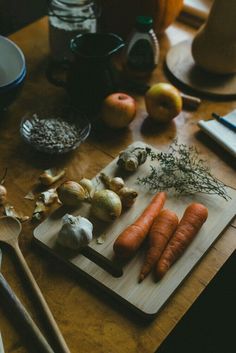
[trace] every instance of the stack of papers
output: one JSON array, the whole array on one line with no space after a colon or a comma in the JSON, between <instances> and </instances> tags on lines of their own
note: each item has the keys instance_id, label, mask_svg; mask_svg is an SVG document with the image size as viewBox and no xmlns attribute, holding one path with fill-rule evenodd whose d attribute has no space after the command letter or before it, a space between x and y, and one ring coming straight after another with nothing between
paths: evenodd
<instances>
[{"instance_id":1,"label":"stack of papers","mask_svg":"<svg viewBox=\"0 0 236 353\"><path fill-rule=\"evenodd\" d=\"M179 17L179 20L192 26L197 28L207 19L213 0L185 0L183 8L181 13Z\"/></svg>"},{"instance_id":2,"label":"stack of papers","mask_svg":"<svg viewBox=\"0 0 236 353\"><path fill-rule=\"evenodd\" d=\"M198 122L199 127L207 134L219 144L235 157L236 157L236 132L233 131L221 123L214 119L212 120L205 121L201 120Z\"/></svg>"},{"instance_id":3,"label":"stack of papers","mask_svg":"<svg viewBox=\"0 0 236 353\"><path fill-rule=\"evenodd\" d=\"M197 16L203 19L206 19L208 15L210 9L213 2L212 0L185 0L183 10L195 16Z\"/></svg>"}]
</instances>

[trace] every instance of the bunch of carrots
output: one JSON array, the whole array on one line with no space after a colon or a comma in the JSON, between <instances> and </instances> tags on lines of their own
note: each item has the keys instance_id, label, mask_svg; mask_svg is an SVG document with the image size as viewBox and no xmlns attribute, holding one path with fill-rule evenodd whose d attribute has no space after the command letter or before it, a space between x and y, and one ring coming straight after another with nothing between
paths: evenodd
<instances>
[{"instance_id":1,"label":"bunch of carrots","mask_svg":"<svg viewBox=\"0 0 236 353\"><path fill-rule=\"evenodd\" d=\"M119 235L114 244L113 248L116 256L126 260L130 259L137 251L148 236L148 248L143 266L142 266L139 278L140 283L151 271L154 267L155 276L158 281L166 274L168 270L179 258L183 253L194 238L208 217L208 211L206 207L199 203L191 203L186 209L180 221L175 213L168 209L162 209L166 200L166 192L161 192L156 194L142 214L138 217L134 223L129 226Z\"/></svg>"}]
</instances>

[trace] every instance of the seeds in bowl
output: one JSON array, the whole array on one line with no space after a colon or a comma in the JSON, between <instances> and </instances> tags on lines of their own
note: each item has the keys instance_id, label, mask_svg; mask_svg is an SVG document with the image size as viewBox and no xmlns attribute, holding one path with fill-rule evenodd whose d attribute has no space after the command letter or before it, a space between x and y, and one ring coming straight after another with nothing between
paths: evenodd
<instances>
[{"instance_id":1,"label":"seeds in bowl","mask_svg":"<svg viewBox=\"0 0 236 353\"><path fill-rule=\"evenodd\" d=\"M67 122L59 118L58 119L54 118L48 119L40 119L35 116L34 123L32 126L30 138L30 142L35 145L43 149L44 148L51 151L62 152L63 150L71 148L78 140L80 136L79 137L79 132L75 125Z\"/></svg>"}]
</instances>

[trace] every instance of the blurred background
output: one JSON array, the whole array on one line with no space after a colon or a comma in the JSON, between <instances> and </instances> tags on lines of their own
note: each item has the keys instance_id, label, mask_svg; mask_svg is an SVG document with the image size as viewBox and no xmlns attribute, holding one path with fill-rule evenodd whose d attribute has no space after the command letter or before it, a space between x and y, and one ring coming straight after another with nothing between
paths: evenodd
<instances>
[{"instance_id":1,"label":"blurred background","mask_svg":"<svg viewBox=\"0 0 236 353\"><path fill-rule=\"evenodd\" d=\"M8 35L16 31L26 25L43 16L47 14L47 6L48 0L0 0L0 35ZM209 9L212 4L213 0L185 0L183 10L180 16L183 21L195 27L199 27L202 23L207 17Z\"/></svg>"},{"instance_id":2,"label":"blurred background","mask_svg":"<svg viewBox=\"0 0 236 353\"><path fill-rule=\"evenodd\" d=\"M43 16L47 13L47 0L0 0L0 35L8 35L16 31L26 25Z\"/></svg>"}]
</instances>

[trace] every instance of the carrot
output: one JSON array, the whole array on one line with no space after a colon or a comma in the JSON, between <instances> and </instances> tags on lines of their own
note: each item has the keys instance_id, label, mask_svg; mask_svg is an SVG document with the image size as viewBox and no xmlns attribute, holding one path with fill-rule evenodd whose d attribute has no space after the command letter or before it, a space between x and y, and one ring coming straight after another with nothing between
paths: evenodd
<instances>
[{"instance_id":1,"label":"carrot","mask_svg":"<svg viewBox=\"0 0 236 353\"><path fill-rule=\"evenodd\" d=\"M150 231L148 235L149 239L149 245L145 260L141 270L139 278L140 283L149 273L155 264L159 259L169 240L175 231L177 227L179 221L176 213L167 209L163 209L160 213L155 219L151 227Z\"/></svg>"},{"instance_id":2,"label":"carrot","mask_svg":"<svg viewBox=\"0 0 236 353\"><path fill-rule=\"evenodd\" d=\"M157 263L155 271L157 279L161 279L166 273L171 266L183 253L194 238L207 218L208 216L208 212L207 208L203 205L199 203L192 203L187 207L181 220L175 232L171 238Z\"/></svg>"},{"instance_id":3,"label":"carrot","mask_svg":"<svg viewBox=\"0 0 236 353\"><path fill-rule=\"evenodd\" d=\"M154 196L150 203L143 212L137 219L134 223L127 227L117 238L114 243L113 248L116 256L125 259L131 258L138 249L144 240L147 235L150 228L155 218L159 213L164 204L165 200L166 200L166 196L165 192L160 192Z\"/></svg>"}]
</instances>

